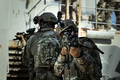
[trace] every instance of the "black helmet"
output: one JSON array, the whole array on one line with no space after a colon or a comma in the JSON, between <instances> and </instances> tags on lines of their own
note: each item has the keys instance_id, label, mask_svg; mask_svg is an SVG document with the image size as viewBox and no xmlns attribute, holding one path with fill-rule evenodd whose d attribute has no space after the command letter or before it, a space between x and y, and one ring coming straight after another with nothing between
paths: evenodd
<instances>
[{"instance_id":1,"label":"black helmet","mask_svg":"<svg viewBox=\"0 0 120 80\"><path fill-rule=\"evenodd\" d=\"M45 22L49 22L57 24L55 23L57 23L57 19L55 15L53 13L47 12L45 13L44 13L40 16L39 17L38 21L40 24L41 19L42 20Z\"/></svg>"},{"instance_id":2,"label":"black helmet","mask_svg":"<svg viewBox=\"0 0 120 80\"><path fill-rule=\"evenodd\" d=\"M34 24L40 23L39 24L40 26L41 21L48 22L53 23L51 24L56 24L57 23L57 19L55 15L54 14L49 12L46 12L44 13L39 16L35 16L33 20Z\"/></svg>"},{"instance_id":3,"label":"black helmet","mask_svg":"<svg viewBox=\"0 0 120 80\"><path fill-rule=\"evenodd\" d=\"M65 20L63 20L59 26L60 26L61 30L59 33L61 36L61 32L62 34L66 29L70 29L69 30L73 28L76 29L76 27L73 21L69 19Z\"/></svg>"},{"instance_id":4,"label":"black helmet","mask_svg":"<svg viewBox=\"0 0 120 80\"><path fill-rule=\"evenodd\" d=\"M34 24L37 24L38 22L39 16L35 16L33 20Z\"/></svg>"}]
</instances>

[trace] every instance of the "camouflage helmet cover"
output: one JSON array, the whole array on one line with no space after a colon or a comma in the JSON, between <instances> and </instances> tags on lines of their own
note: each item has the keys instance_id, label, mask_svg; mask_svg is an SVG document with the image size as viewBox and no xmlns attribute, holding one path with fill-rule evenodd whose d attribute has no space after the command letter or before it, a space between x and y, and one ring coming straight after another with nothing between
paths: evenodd
<instances>
[{"instance_id":1,"label":"camouflage helmet cover","mask_svg":"<svg viewBox=\"0 0 120 80\"><path fill-rule=\"evenodd\" d=\"M39 24L42 19L44 21L47 22L57 23L57 19L53 13L47 12L45 13L44 13L41 15L40 16L38 20Z\"/></svg>"},{"instance_id":2,"label":"camouflage helmet cover","mask_svg":"<svg viewBox=\"0 0 120 80\"><path fill-rule=\"evenodd\" d=\"M76 27L73 21L69 19L62 21L63 28L61 25L61 30L59 34L60 34L65 30L72 26L72 27L76 28Z\"/></svg>"}]
</instances>

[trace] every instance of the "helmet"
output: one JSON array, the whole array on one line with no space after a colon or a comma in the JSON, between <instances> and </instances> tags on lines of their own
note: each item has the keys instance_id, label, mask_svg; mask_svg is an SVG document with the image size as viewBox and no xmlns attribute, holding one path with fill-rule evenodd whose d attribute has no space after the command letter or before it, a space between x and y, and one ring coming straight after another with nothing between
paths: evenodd
<instances>
[{"instance_id":1,"label":"helmet","mask_svg":"<svg viewBox=\"0 0 120 80\"><path fill-rule=\"evenodd\" d=\"M49 12L46 12L44 13L40 16L39 17L38 22L40 23L42 19L44 22L51 22L56 24L57 23L57 19L54 14Z\"/></svg>"},{"instance_id":2,"label":"helmet","mask_svg":"<svg viewBox=\"0 0 120 80\"><path fill-rule=\"evenodd\" d=\"M61 31L59 33L60 35L63 31L64 33L64 30L68 29L72 27L72 28L76 29L76 27L73 21L69 19L65 20L63 20L60 25Z\"/></svg>"},{"instance_id":3,"label":"helmet","mask_svg":"<svg viewBox=\"0 0 120 80\"><path fill-rule=\"evenodd\" d=\"M35 16L33 20L34 24L37 24L38 22L39 16Z\"/></svg>"}]
</instances>

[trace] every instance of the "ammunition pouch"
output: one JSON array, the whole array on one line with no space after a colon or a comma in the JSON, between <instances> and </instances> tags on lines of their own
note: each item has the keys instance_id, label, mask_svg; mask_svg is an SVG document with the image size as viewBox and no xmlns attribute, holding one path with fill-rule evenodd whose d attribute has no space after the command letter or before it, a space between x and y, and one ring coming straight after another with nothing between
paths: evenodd
<instances>
[{"instance_id":1,"label":"ammunition pouch","mask_svg":"<svg viewBox=\"0 0 120 80\"><path fill-rule=\"evenodd\" d=\"M75 64L76 63L72 63L68 64L65 64L64 72L63 76L63 80L78 80L79 78L77 68Z\"/></svg>"},{"instance_id":2,"label":"ammunition pouch","mask_svg":"<svg viewBox=\"0 0 120 80\"><path fill-rule=\"evenodd\" d=\"M30 73L29 74L29 80L36 80L35 74L36 75L34 71L34 70Z\"/></svg>"},{"instance_id":3,"label":"ammunition pouch","mask_svg":"<svg viewBox=\"0 0 120 80\"><path fill-rule=\"evenodd\" d=\"M29 60L28 65L29 71L33 71L34 67L34 60L32 56Z\"/></svg>"},{"instance_id":4,"label":"ammunition pouch","mask_svg":"<svg viewBox=\"0 0 120 80\"><path fill-rule=\"evenodd\" d=\"M34 79L35 77L35 73L33 69L34 69L34 59L31 55L31 59L30 57L28 64L29 76L29 80L36 80Z\"/></svg>"}]
</instances>

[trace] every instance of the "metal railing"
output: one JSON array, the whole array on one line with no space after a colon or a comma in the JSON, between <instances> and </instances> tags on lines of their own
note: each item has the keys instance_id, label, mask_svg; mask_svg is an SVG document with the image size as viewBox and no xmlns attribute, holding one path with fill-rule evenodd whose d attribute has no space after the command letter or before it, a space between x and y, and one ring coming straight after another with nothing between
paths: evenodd
<instances>
[{"instance_id":1,"label":"metal railing","mask_svg":"<svg viewBox=\"0 0 120 80\"><path fill-rule=\"evenodd\" d=\"M97 8L97 4L96 6L97 3L97 0L95 0L95 8L89 7L82 7L82 8L95 9L95 22L93 21L90 22L96 25L97 28L97 24L101 24L114 25L120 25L120 24L115 24L102 22L97 22L97 10L101 10L114 11L120 11L120 10L113 9L103 8ZM86 20L86 22L87 22L87 21Z\"/></svg>"},{"instance_id":2,"label":"metal railing","mask_svg":"<svg viewBox=\"0 0 120 80\"><path fill-rule=\"evenodd\" d=\"M38 4L42 1L40 0L30 9L30 11L26 13L29 14Z\"/></svg>"},{"instance_id":3,"label":"metal railing","mask_svg":"<svg viewBox=\"0 0 120 80\"><path fill-rule=\"evenodd\" d=\"M101 24L114 25L120 25L120 24L116 24L108 23L103 22L105 23L101 22L97 22L97 10L103 10L116 11L120 11L120 10L112 9L101 8L97 8L97 7L96 3L97 5L97 0L95 0L95 6L96 4L95 8L91 7L83 7L81 8L90 9L95 9L95 21L89 21L92 23L96 25L97 28L97 24ZM53 4L49 4L44 7L45 8L41 10L37 15L38 15L44 11L45 11L46 8L50 6L56 5L60 7L62 6L65 6L65 4L57 3L51 3ZM30 12L39 4L41 0L39 0L32 8L28 13L27 11L28 16ZM28 26L30 23L34 18L32 18L32 20L31 18L27 24ZM68 5L72 7L78 7L75 5ZM89 22L85 21L83 21L87 23ZM75 21L74 19L73 21ZM62 8L60 8L60 9L61 9Z\"/></svg>"},{"instance_id":4,"label":"metal railing","mask_svg":"<svg viewBox=\"0 0 120 80\"><path fill-rule=\"evenodd\" d=\"M41 13L46 10L46 8L53 5L57 5L58 6L62 4L58 4L54 3L52 4L48 4L50 5L44 6L46 7L42 9L36 16L40 14ZM35 18L31 18L33 19L30 19L28 23L27 24L27 25L31 23L30 22Z\"/></svg>"}]
</instances>

